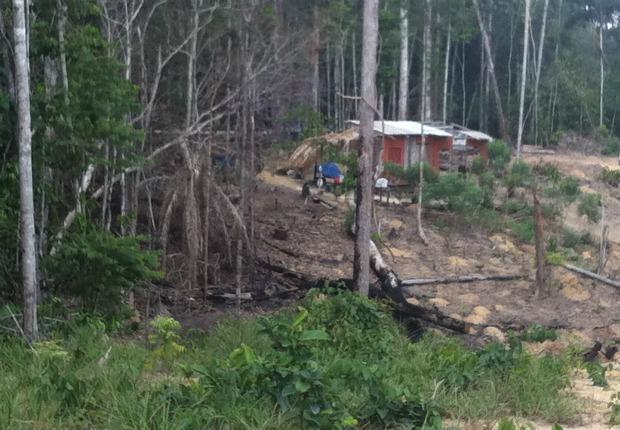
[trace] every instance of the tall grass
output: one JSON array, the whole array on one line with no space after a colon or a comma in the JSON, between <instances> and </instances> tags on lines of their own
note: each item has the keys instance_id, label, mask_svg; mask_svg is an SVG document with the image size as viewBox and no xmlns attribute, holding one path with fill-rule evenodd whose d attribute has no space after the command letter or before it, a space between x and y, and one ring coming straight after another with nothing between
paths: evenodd
<instances>
[{"instance_id":1,"label":"tall grass","mask_svg":"<svg viewBox=\"0 0 620 430\"><path fill-rule=\"evenodd\" d=\"M154 350L137 339L132 340L111 337L97 324L78 325L67 330L63 338L37 344L32 351L18 339L5 339L0 345L0 429L141 429L146 430L209 429L293 429L312 428L440 428L430 418L436 415L450 418L496 420L506 416L538 418L562 422L570 419L578 410L575 401L565 390L569 383L570 366L568 358L538 357L530 356L515 344L510 348L494 345L477 352L468 349L456 340L429 334L413 344L382 306L351 293L317 293L305 303L301 314L289 312L263 320L237 320L223 322L209 334L193 334L185 340L185 350L161 366L153 366ZM290 394L290 408L283 408L278 399L277 378L302 377L297 394ZM331 399L330 425L306 416L303 408L325 408L321 399ZM306 392L304 378L314 387ZM309 343L303 339L330 339Z\"/></svg>"}]
</instances>

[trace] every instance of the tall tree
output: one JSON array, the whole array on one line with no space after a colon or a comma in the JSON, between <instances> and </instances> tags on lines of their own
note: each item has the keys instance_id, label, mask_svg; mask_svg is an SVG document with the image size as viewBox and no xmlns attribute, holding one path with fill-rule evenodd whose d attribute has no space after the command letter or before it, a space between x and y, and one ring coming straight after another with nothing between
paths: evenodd
<instances>
[{"instance_id":1,"label":"tall tree","mask_svg":"<svg viewBox=\"0 0 620 430\"><path fill-rule=\"evenodd\" d=\"M358 180L356 190L356 211L355 240L353 271L354 284L361 295L368 295L369 287L369 268L371 229L373 158L374 130L374 118L376 107L376 85L378 33L379 32L378 15L379 0L364 0L363 21L362 69L361 78L360 131L360 139L358 149Z\"/></svg>"},{"instance_id":2,"label":"tall tree","mask_svg":"<svg viewBox=\"0 0 620 430\"><path fill-rule=\"evenodd\" d=\"M408 115L409 74L409 26L408 11L406 5L401 4L400 11L400 72L399 76L400 80L399 84L398 111L398 120L406 120Z\"/></svg>"},{"instance_id":3,"label":"tall tree","mask_svg":"<svg viewBox=\"0 0 620 430\"><path fill-rule=\"evenodd\" d=\"M15 65L19 152L20 188L20 212L21 228L23 316L23 330L29 341L35 340L38 336L37 305L37 289L34 210L32 161L30 95L29 48L28 49L26 0L13 0L13 17L14 61Z\"/></svg>"},{"instance_id":4,"label":"tall tree","mask_svg":"<svg viewBox=\"0 0 620 430\"><path fill-rule=\"evenodd\" d=\"M530 27L531 11L531 0L525 0L525 16L523 50L521 77L521 84L519 106L519 117L517 143L517 157L520 157L521 153L521 148L524 131L524 117L525 97L525 93L527 77L527 68L529 52Z\"/></svg>"},{"instance_id":5,"label":"tall tree","mask_svg":"<svg viewBox=\"0 0 620 430\"><path fill-rule=\"evenodd\" d=\"M493 87L493 92L497 111L499 118L501 135L505 140L509 139L510 135L504 112L496 74L490 39L482 18L479 2L479 0L472 0L476 16L482 36L490 74Z\"/></svg>"}]
</instances>

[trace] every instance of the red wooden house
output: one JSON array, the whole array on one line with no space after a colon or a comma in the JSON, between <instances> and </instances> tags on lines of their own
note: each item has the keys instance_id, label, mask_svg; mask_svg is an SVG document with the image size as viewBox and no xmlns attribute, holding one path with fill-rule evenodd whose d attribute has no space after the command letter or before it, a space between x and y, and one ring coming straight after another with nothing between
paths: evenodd
<instances>
[{"instance_id":1,"label":"red wooden house","mask_svg":"<svg viewBox=\"0 0 620 430\"><path fill-rule=\"evenodd\" d=\"M395 163L405 167L415 164L419 162L419 151L422 140L422 133L425 137L425 154L424 161L428 162L434 169L439 170L441 163L441 153L452 151L453 137L450 133L435 127L424 125L418 122L412 121L374 121L374 127L376 138L384 140L383 160ZM359 121L349 121L354 125L359 125Z\"/></svg>"}]
</instances>

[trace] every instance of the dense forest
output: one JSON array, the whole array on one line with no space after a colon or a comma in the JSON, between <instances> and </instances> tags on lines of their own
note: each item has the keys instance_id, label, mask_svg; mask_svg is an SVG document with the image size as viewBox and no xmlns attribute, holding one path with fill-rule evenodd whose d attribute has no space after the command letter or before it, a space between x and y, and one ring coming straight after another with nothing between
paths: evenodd
<instances>
[{"instance_id":1,"label":"dense forest","mask_svg":"<svg viewBox=\"0 0 620 430\"><path fill-rule=\"evenodd\" d=\"M396 255L384 241L372 201L360 198L365 183L370 191L372 161L364 151L364 125L376 120L408 120L431 124L456 124L497 137L489 162L470 175L440 175L423 167L397 173L416 188L418 227L415 246L429 246L421 226L423 217L434 226L429 234L474 219L493 241L497 216L527 245L535 246L536 298L545 280L541 267L555 258L569 258L550 232L562 230L562 211L574 204L584 218L601 225L601 246L574 239L600 253L598 275L613 286L616 267L607 240L614 209L605 210L606 193L577 195L595 179L589 172L576 179L559 168L509 161L526 145L547 154L561 148L603 157L620 155L620 0L177 0L0 0L0 302L0 342L5 342L6 367L0 364L0 382L8 406L0 406L0 428L363 428L441 428L441 417L494 420L514 415L566 422L573 407L562 394L578 354L538 359L524 353L520 342L529 337L554 337L539 324L503 342L475 352L452 340L426 337L412 345L391 315L410 315L465 336L472 333L459 318L412 304L398 292L398 311L328 285L349 272L303 273L262 252L265 246L302 262L303 252L282 250L278 236L324 220L323 215L293 217L285 228L274 216L295 210L277 184L268 188L258 176L303 140L342 131L361 118L359 157L331 155L358 175L357 215L343 214L347 231L339 231L345 244L351 230L372 249L355 250L353 279L368 292L369 271L399 291L403 285L379 253ZM272 274L296 290L324 282L325 292L312 291L295 318L287 312L258 321L241 318L219 326L213 338L182 340L179 323L173 318L153 318L163 307L198 307L204 315L215 305L227 318L253 312L249 300L293 295L275 285ZM125 376L135 388L144 382L136 368L124 373L123 360L178 381L151 381L139 389L159 400L132 406L142 418L123 408L134 390L121 385ZM23 360L30 363L15 376L26 387L42 368L46 387L9 403L11 375ZM109 330L128 336L128 325L145 337L147 349L123 345L109 363ZM375 3L378 32L369 40L368 3ZM492 413L483 414L488 387L499 386ZM605 168L602 182L617 189L619 174ZM321 208L333 211L338 204L310 194ZM324 267L350 257L327 257L319 250ZM92 406L118 394L105 412ZM322 231L312 240L321 243L336 239ZM203 401L213 410L191 416ZM199 355L211 347L214 355L202 364ZM426 214L440 207L451 219ZM376 76L365 62L376 54ZM36 397L36 411L19 405ZM277 243L265 239L264 226L272 230ZM247 388L257 381L264 384L257 393ZM32 350L41 363L22 358ZM589 374L605 373L602 366L588 368ZM525 398L529 386L541 398ZM499 428L519 428L508 419ZM79 377L95 367L93 379ZM426 180L430 198L421 195ZM369 386L354 387L361 377ZM376 104L366 97L376 91ZM360 251L366 267L359 268Z\"/></svg>"}]
</instances>

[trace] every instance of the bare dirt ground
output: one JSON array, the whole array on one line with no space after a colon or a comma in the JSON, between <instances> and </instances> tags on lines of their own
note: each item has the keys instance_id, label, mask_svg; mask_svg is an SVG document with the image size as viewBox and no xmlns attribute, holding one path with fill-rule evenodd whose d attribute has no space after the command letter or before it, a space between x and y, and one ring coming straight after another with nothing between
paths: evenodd
<instances>
[{"instance_id":1,"label":"bare dirt ground","mask_svg":"<svg viewBox=\"0 0 620 430\"><path fill-rule=\"evenodd\" d=\"M503 233L491 235L479 229L466 228L441 220L442 214L427 214L425 225L430 244L427 248L418 239L415 223L415 206L377 206L376 218L385 241L382 254L402 278L440 277L478 273L489 274L525 273L525 280L505 282L482 282L415 287L411 301L434 307L451 316L487 328L482 331L489 338L503 338L505 334L496 327L523 327L535 323L558 329L560 340L533 347L533 352L557 352L572 344L590 347L596 340L608 345L620 344L620 291L612 287L587 279L561 268L554 268L550 295L536 300L533 296L534 274L533 262L535 249L531 246L519 244ZM328 194L324 198L339 206L335 211L318 204L304 201L301 196L301 182L265 171L259 175L259 193L266 197L257 200L256 213L260 241L258 253L284 266L317 277L338 278L351 276L353 246L343 224L348 205ZM620 276L620 202L617 193L597 180L603 167L618 168L617 159L565 154L526 156L526 162L535 163L540 161L556 163L563 173L578 177L587 189L605 195L612 247L607 273L611 278ZM607 429L610 396L620 389L620 371L617 363L612 363L616 368L608 373L610 389L595 388L586 375L575 375L573 390L584 403L583 413L572 426L564 426L566 430ZM566 224L576 230L590 229L594 238L598 236L598 226L588 226L573 207L566 213ZM282 227L290 233L286 241L274 239L274 230ZM596 255L581 255L583 260L595 264ZM551 428L548 423L532 423L537 428ZM460 428L482 428L479 422L472 427L465 426Z\"/></svg>"}]
</instances>

